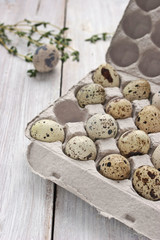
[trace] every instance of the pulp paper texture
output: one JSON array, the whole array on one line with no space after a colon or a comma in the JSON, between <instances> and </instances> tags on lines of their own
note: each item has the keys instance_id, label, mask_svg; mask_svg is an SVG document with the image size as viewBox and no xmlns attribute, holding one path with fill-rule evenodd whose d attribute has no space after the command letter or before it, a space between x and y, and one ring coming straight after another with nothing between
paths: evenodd
<instances>
[{"instance_id":1,"label":"pulp paper texture","mask_svg":"<svg viewBox=\"0 0 160 240\"><path fill-rule=\"evenodd\" d=\"M84 108L80 107L75 96L78 90L87 83L92 83L92 76L93 72L90 73L64 96L60 98L52 105L35 117L27 126L26 131L26 135L32 142L28 148L28 161L33 172L44 178L52 181L84 200L97 209L103 216L117 219L138 232L154 240L159 240L160 232L160 201L151 201L143 198L136 193L132 186L131 179L126 179L122 181L115 181L105 178L98 172L96 167L98 163L105 155L113 153L120 153L117 144L117 140L121 134L128 130L137 129L135 125L135 118L140 110L145 106L150 105L153 94L160 90L160 70L159 66L160 58L160 44L156 34L160 34L158 21L160 13L160 1L136 0L131 0L119 25L106 57L107 62L114 66L121 78L121 84L120 88L116 87L110 88L105 88L106 94L106 103L115 97L122 97L122 90L127 83L138 78L143 78L149 80L151 87L151 99L139 100L132 101L133 109L133 116L129 118L117 120L118 128L117 138L101 139L94 141L97 147L98 153L96 160L82 161L74 160L65 155L64 150L66 142L75 135L87 135L85 128L86 122L91 116L97 113L104 113L105 105L98 104L92 105L88 105ZM30 136L30 129L33 123L44 118L53 119L64 126L66 136L64 143L59 142L49 143L37 141ZM135 156L128 158L131 164L132 172L141 165L148 165L152 166L151 157L152 152L160 142L160 133L153 133L149 135L151 142L151 148L148 154Z\"/></svg>"}]
</instances>

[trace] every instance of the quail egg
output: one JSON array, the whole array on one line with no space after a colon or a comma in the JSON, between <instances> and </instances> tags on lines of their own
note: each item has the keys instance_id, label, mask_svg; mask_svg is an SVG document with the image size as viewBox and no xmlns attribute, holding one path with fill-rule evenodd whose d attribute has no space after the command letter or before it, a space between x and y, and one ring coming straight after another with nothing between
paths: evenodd
<instances>
[{"instance_id":1,"label":"quail egg","mask_svg":"<svg viewBox=\"0 0 160 240\"><path fill-rule=\"evenodd\" d=\"M104 176L111 179L116 180L121 180L126 179L130 177L130 164L128 160L126 158L119 154L111 154L109 155L104 157L99 163L97 170Z\"/></svg>"},{"instance_id":2,"label":"quail egg","mask_svg":"<svg viewBox=\"0 0 160 240\"><path fill-rule=\"evenodd\" d=\"M104 88L100 85L99 84L95 84L91 83L84 86L79 90L76 96L77 99L80 106L83 107L84 107L89 104L97 104L104 103L105 99L105 92Z\"/></svg>"},{"instance_id":3,"label":"quail egg","mask_svg":"<svg viewBox=\"0 0 160 240\"><path fill-rule=\"evenodd\" d=\"M72 138L66 143L65 150L66 155L67 155L72 158L76 160L80 160L84 161L89 160L95 160L97 152L96 147L93 141L89 138L85 136L76 136Z\"/></svg>"},{"instance_id":4,"label":"quail egg","mask_svg":"<svg viewBox=\"0 0 160 240\"><path fill-rule=\"evenodd\" d=\"M30 131L31 137L32 137L37 140L45 142L52 142L59 141L63 142L64 140L64 131L62 126L56 122L52 120L48 119L42 119L40 120L39 120L33 124Z\"/></svg>"},{"instance_id":5,"label":"quail egg","mask_svg":"<svg viewBox=\"0 0 160 240\"><path fill-rule=\"evenodd\" d=\"M123 90L123 94L126 99L130 101L137 100L145 99L149 98L150 92L150 85L148 81L143 79L138 79L140 80L136 80L132 81L125 86Z\"/></svg>"},{"instance_id":6,"label":"quail egg","mask_svg":"<svg viewBox=\"0 0 160 240\"><path fill-rule=\"evenodd\" d=\"M142 166L135 170L133 175L132 182L134 188L139 195L147 199L155 201L158 200L160 200L160 172L156 169L153 167L146 165L144 166Z\"/></svg>"},{"instance_id":7,"label":"quail egg","mask_svg":"<svg viewBox=\"0 0 160 240\"><path fill-rule=\"evenodd\" d=\"M131 117L132 113L132 104L127 99L123 98L118 98L114 99L108 102L108 104L106 106L106 113L110 114L111 115L116 119L124 119L130 117Z\"/></svg>"},{"instance_id":8,"label":"quail egg","mask_svg":"<svg viewBox=\"0 0 160 240\"><path fill-rule=\"evenodd\" d=\"M86 130L90 138L94 140L97 139L106 138L115 137L117 133L117 125L115 120L111 115L107 114L96 114L94 115L88 119L86 126Z\"/></svg>"},{"instance_id":9,"label":"quail egg","mask_svg":"<svg viewBox=\"0 0 160 240\"><path fill-rule=\"evenodd\" d=\"M126 156L137 155L144 154L148 153L150 146L150 139L147 134L143 131L139 130L130 130L122 134L118 141L118 147L122 155Z\"/></svg>"},{"instance_id":10,"label":"quail egg","mask_svg":"<svg viewBox=\"0 0 160 240\"><path fill-rule=\"evenodd\" d=\"M136 118L136 119L135 123L137 127L141 130L145 131L147 133L153 133L160 132L160 112L155 106L151 105L147 106L145 106L138 114Z\"/></svg>"},{"instance_id":11,"label":"quail egg","mask_svg":"<svg viewBox=\"0 0 160 240\"><path fill-rule=\"evenodd\" d=\"M94 82L99 84L103 86L104 87L119 87L120 81L119 75L118 74L114 68L113 70L113 67L111 65L107 64L103 64L101 65L97 68L93 74L93 78L92 76Z\"/></svg>"},{"instance_id":12,"label":"quail egg","mask_svg":"<svg viewBox=\"0 0 160 240\"><path fill-rule=\"evenodd\" d=\"M155 168L159 170L160 172L160 145L158 145L154 151L152 155L152 162Z\"/></svg>"},{"instance_id":13,"label":"quail egg","mask_svg":"<svg viewBox=\"0 0 160 240\"><path fill-rule=\"evenodd\" d=\"M33 62L35 69L39 72L48 72L52 70L57 64L59 60L59 53L57 49L54 45L48 44L49 45L44 45L37 48L34 54L33 58Z\"/></svg>"},{"instance_id":14,"label":"quail egg","mask_svg":"<svg viewBox=\"0 0 160 240\"><path fill-rule=\"evenodd\" d=\"M160 90L159 92L155 93L152 98L152 104L160 110Z\"/></svg>"}]
</instances>

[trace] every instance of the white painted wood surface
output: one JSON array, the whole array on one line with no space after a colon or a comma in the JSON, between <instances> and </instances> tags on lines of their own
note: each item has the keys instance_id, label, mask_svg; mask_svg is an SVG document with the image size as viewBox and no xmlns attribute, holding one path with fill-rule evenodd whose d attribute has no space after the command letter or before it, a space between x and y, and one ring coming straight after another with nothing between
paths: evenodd
<instances>
[{"instance_id":1,"label":"white painted wood surface","mask_svg":"<svg viewBox=\"0 0 160 240\"><path fill-rule=\"evenodd\" d=\"M54 189L52 183L43 180L37 176L31 173L26 160L26 152L29 141L24 137L24 132L27 122L46 107L59 96L61 63L52 74L42 75L34 79L27 77L26 72L28 68L33 68L33 66L27 64L21 60L11 56L1 46L0 48L0 99L0 130L1 134L0 143L1 153L0 162L0 240L38 240L51 239L52 232L53 198ZM20 1L22 0L8 1L4 1L0 0L0 21L7 23L14 23L25 18L33 19L42 19L53 22L59 26L63 26L65 0L60 0L54 1L54 5L52 0L42 1L34 0Z\"/></svg>"},{"instance_id":2,"label":"white painted wood surface","mask_svg":"<svg viewBox=\"0 0 160 240\"><path fill-rule=\"evenodd\" d=\"M0 240L7 240L81 240L146 240L146 238L138 235L133 231L124 225L115 220L109 220L103 217L99 216L95 209L90 206L70 193L59 187L54 191L54 187L52 183L43 180L37 176L31 173L26 161L26 150L29 142L24 135L24 130L27 122L30 120L59 96L60 90L60 80L62 76L62 94L84 77L89 71L105 61L105 55L109 42L100 42L94 45L84 41L84 39L89 37L93 34L106 31L113 32L122 16L128 0L68 0L66 6L67 11L66 20L66 24L70 29L68 33L73 39L73 46L81 52L80 63L70 61L64 64L63 73L61 77L61 62L53 73L43 74L31 79L26 74L26 70L32 67L31 65L11 56L0 46L0 69L1 73L0 96L0 130L1 134L0 143L0 167L1 171L0 180ZM63 27L65 16L65 0L0 0L0 22L11 23L16 22L25 18L49 21ZM19 45L23 44L19 41Z\"/></svg>"}]
</instances>

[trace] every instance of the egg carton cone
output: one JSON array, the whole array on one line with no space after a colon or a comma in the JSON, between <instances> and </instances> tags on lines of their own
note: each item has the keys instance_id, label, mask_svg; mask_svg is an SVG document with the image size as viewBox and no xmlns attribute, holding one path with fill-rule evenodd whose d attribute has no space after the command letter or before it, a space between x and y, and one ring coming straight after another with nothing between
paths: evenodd
<instances>
[{"instance_id":1,"label":"egg carton cone","mask_svg":"<svg viewBox=\"0 0 160 240\"><path fill-rule=\"evenodd\" d=\"M28 148L27 156L28 162L33 172L43 178L51 181L71 192L96 208L99 213L105 217L110 218L114 218L130 227L140 234L154 240L160 240L160 201L151 201L140 196L133 187L131 178L119 181L106 178L100 174L97 168L99 161L108 154L120 154L117 141L122 134L129 130L137 130L135 123L135 119L139 111L144 107L150 105L153 94L160 90L160 70L159 66L160 54L160 30L158 30L160 10L160 0L131 0L127 8L114 36L105 59L117 70L121 80L120 87L106 87L105 90L106 95L105 104L93 104L87 105L83 108L79 106L76 95L80 88L85 85L93 82L92 77L95 70L92 71L76 85L71 88L66 94L58 99L50 106L29 122L26 128L26 136L32 141ZM143 78L149 81L151 88L151 94L149 99L135 100L132 102L133 112L132 116L125 119L117 119L118 132L115 138L99 139L94 141L97 149L97 156L95 160L81 161L73 159L66 155L64 150L67 142L74 136L87 136L86 125L88 119L98 113L105 114L105 105L112 99L116 97L123 98L122 89L130 82L139 78ZM43 119L50 119L55 121L63 126L65 134L64 142L44 142L36 140L31 136L31 128L34 123ZM132 156L128 158L131 166L131 172L143 165L153 166L151 160L152 151L160 144L160 132L148 134L151 142L151 147L148 154Z\"/></svg>"}]
</instances>

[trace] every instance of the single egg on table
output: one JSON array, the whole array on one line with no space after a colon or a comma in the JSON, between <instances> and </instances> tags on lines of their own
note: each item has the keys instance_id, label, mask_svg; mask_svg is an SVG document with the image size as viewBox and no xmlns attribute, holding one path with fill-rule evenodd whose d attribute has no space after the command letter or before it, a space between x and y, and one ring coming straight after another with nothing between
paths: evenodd
<instances>
[{"instance_id":1,"label":"single egg on table","mask_svg":"<svg viewBox=\"0 0 160 240\"><path fill-rule=\"evenodd\" d=\"M148 152L150 148L150 139L148 135L143 131L139 130L129 130L122 134L118 140L118 147L120 151L121 154L125 156L139 155L140 153L140 155L148 153Z\"/></svg>"},{"instance_id":2,"label":"single egg on table","mask_svg":"<svg viewBox=\"0 0 160 240\"><path fill-rule=\"evenodd\" d=\"M154 151L152 155L152 162L155 168L159 170L160 172L160 145L158 145Z\"/></svg>"},{"instance_id":3,"label":"single egg on table","mask_svg":"<svg viewBox=\"0 0 160 240\"><path fill-rule=\"evenodd\" d=\"M119 180L128 179L130 176L130 164L128 160L126 158L119 154L111 154L107 156L106 156L100 161L98 166L97 169L101 174L107 178L109 178L115 180Z\"/></svg>"},{"instance_id":4,"label":"single egg on table","mask_svg":"<svg viewBox=\"0 0 160 240\"><path fill-rule=\"evenodd\" d=\"M107 114L96 114L89 118L86 124L86 130L90 138L94 140L97 139L102 139L106 138L115 137L117 133L117 124L115 120L111 115Z\"/></svg>"},{"instance_id":5,"label":"single egg on table","mask_svg":"<svg viewBox=\"0 0 160 240\"><path fill-rule=\"evenodd\" d=\"M106 113L110 114L115 119L124 119L130 117L131 117L132 113L132 106L131 102L124 98L115 98L117 99L113 99L108 102L106 106Z\"/></svg>"},{"instance_id":6,"label":"single egg on table","mask_svg":"<svg viewBox=\"0 0 160 240\"><path fill-rule=\"evenodd\" d=\"M160 172L156 169L153 167L147 165L143 165L135 170L132 179L132 183L135 190L139 195L147 199L155 201L158 200L160 200Z\"/></svg>"},{"instance_id":7,"label":"single egg on table","mask_svg":"<svg viewBox=\"0 0 160 240\"><path fill-rule=\"evenodd\" d=\"M141 130L145 131L147 133L155 133L160 132L160 110L154 106L152 105L148 105L150 106L145 106L138 114L135 121L136 126Z\"/></svg>"},{"instance_id":8,"label":"single egg on table","mask_svg":"<svg viewBox=\"0 0 160 240\"><path fill-rule=\"evenodd\" d=\"M120 83L120 79L118 74L114 68L109 64L103 64L101 65L97 68L93 74L92 78L94 82L95 83L99 84L106 88L107 87L119 87Z\"/></svg>"},{"instance_id":9,"label":"single egg on table","mask_svg":"<svg viewBox=\"0 0 160 240\"><path fill-rule=\"evenodd\" d=\"M85 136L76 136L72 138L66 143L65 150L66 155L67 155L72 158L76 160L80 160L84 161L89 160L95 160L97 154L97 150L94 142L89 138Z\"/></svg>"},{"instance_id":10,"label":"single egg on table","mask_svg":"<svg viewBox=\"0 0 160 240\"><path fill-rule=\"evenodd\" d=\"M59 60L59 53L57 49L54 45L48 44L46 45L44 45L37 48L33 56L33 64L35 68L38 72L48 72L54 69L57 64Z\"/></svg>"},{"instance_id":11,"label":"single egg on table","mask_svg":"<svg viewBox=\"0 0 160 240\"><path fill-rule=\"evenodd\" d=\"M105 99L105 91L103 87L101 85L92 83L90 84L88 84L82 87L81 87L76 96L77 99L80 106L83 107L84 107L89 104L100 104L104 103Z\"/></svg>"},{"instance_id":12,"label":"single egg on table","mask_svg":"<svg viewBox=\"0 0 160 240\"><path fill-rule=\"evenodd\" d=\"M139 80L134 80L130 82L124 87L123 92L124 97L128 100L131 101L135 100L148 99L150 94L150 85L148 81L143 79L137 79Z\"/></svg>"},{"instance_id":13,"label":"single egg on table","mask_svg":"<svg viewBox=\"0 0 160 240\"><path fill-rule=\"evenodd\" d=\"M31 137L37 140L45 142L52 142L59 141L63 142L64 140L64 136L65 136L63 128L61 125L54 121L49 119L42 119L40 120L39 120L33 124L30 130Z\"/></svg>"},{"instance_id":14,"label":"single egg on table","mask_svg":"<svg viewBox=\"0 0 160 240\"><path fill-rule=\"evenodd\" d=\"M153 105L159 109L160 111L160 90L159 92L155 93L152 98L152 105Z\"/></svg>"}]
</instances>

